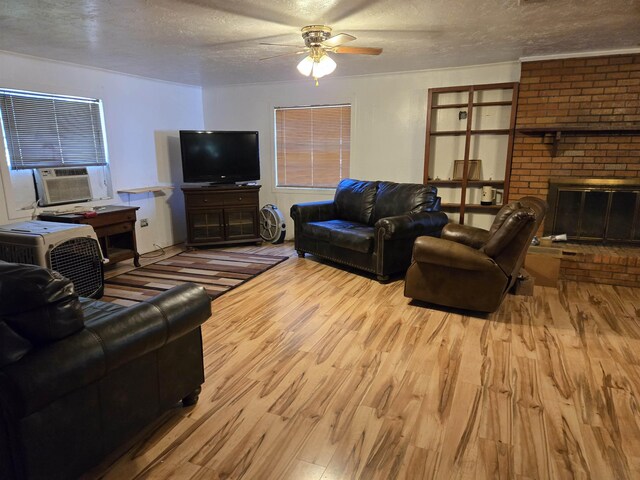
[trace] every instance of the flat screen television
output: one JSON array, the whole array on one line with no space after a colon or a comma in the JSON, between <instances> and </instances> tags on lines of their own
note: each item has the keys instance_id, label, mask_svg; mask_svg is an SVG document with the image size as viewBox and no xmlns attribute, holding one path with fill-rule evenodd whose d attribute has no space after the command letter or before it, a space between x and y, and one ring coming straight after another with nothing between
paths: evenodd
<instances>
[{"instance_id":1,"label":"flat screen television","mask_svg":"<svg viewBox=\"0 0 640 480\"><path fill-rule=\"evenodd\" d=\"M185 183L236 183L251 182L260 179L259 147L258 132L254 131L188 131L180 131L183 179Z\"/></svg>"}]
</instances>

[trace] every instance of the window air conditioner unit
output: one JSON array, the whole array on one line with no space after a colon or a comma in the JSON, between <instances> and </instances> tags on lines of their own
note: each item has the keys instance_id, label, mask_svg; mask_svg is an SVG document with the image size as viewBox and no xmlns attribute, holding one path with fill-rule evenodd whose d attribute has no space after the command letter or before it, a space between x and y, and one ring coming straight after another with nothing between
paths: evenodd
<instances>
[{"instance_id":1,"label":"window air conditioner unit","mask_svg":"<svg viewBox=\"0 0 640 480\"><path fill-rule=\"evenodd\" d=\"M81 296L95 298L100 298L103 293L103 257L99 242L93 228L89 225L68 224L57 222L28 221L0 226L0 259L8 262L38 265L58 272L72 281L76 291Z\"/></svg>"},{"instance_id":2,"label":"window air conditioner unit","mask_svg":"<svg viewBox=\"0 0 640 480\"><path fill-rule=\"evenodd\" d=\"M72 168L39 168L34 170L36 183L41 206L45 206L59 204L92 200L92 195L89 176L86 167L74 167Z\"/></svg>"}]
</instances>

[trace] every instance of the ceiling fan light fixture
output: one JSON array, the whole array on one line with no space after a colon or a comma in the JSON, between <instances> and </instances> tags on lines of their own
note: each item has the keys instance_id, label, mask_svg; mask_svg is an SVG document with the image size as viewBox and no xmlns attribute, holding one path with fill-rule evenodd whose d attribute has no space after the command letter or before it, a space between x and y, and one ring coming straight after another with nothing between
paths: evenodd
<instances>
[{"instance_id":1,"label":"ceiling fan light fixture","mask_svg":"<svg viewBox=\"0 0 640 480\"><path fill-rule=\"evenodd\" d=\"M303 75L308 76L312 76L318 86L318 79L331 73L335 70L337 66L336 62L323 51L315 51L297 64L298 71Z\"/></svg>"},{"instance_id":2,"label":"ceiling fan light fixture","mask_svg":"<svg viewBox=\"0 0 640 480\"><path fill-rule=\"evenodd\" d=\"M335 70L337 65L336 62L326 54L323 55L313 63L312 75L316 78L320 78L326 75L330 74Z\"/></svg>"},{"instance_id":3,"label":"ceiling fan light fixture","mask_svg":"<svg viewBox=\"0 0 640 480\"><path fill-rule=\"evenodd\" d=\"M314 59L310 56L308 56L298 63L297 68L299 72L303 75L308 76L310 75L313 69L314 65Z\"/></svg>"}]
</instances>

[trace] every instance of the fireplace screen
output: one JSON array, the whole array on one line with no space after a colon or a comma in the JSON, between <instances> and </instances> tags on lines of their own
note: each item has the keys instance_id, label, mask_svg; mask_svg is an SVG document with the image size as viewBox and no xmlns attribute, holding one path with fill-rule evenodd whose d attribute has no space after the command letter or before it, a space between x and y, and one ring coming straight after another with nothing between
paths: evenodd
<instances>
[{"instance_id":1,"label":"fireplace screen","mask_svg":"<svg viewBox=\"0 0 640 480\"><path fill-rule=\"evenodd\" d=\"M545 222L545 234L559 234L566 233L569 240L579 241L621 243L640 243L640 229L638 225L640 214L640 180L612 179L563 179L550 180L548 201L550 209Z\"/></svg>"}]
</instances>

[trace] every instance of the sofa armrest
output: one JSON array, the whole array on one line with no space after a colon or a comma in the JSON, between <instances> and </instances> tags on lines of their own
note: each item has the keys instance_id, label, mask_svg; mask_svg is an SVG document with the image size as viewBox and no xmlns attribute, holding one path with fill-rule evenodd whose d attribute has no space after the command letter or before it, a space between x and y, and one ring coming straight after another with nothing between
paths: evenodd
<instances>
[{"instance_id":1,"label":"sofa armrest","mask_svg":"<svg viewBox=\"0 0 640 480\"><path fill-rule=\"evenodd\" d=\"M166 343L171 341L198 327L208 319L211 315L211 299L203 287L192 283L185 283L164 292L147 301L156 307L163 315L166 319L167 323L167 334Z\"/></svg>"},{"instance_id":2,"label":"sofa armrest","mask_svg":"<svg viewBox=\"0 0 640 480\"><path fill-rule=\"evenodd\" d=\"M381 235L386 240L392 240L406 238L415 238L424 235L439 235L442 229L448 223L448 218L444 212L418 212L404 215L383 218L377 221L375 225L376 231L376 239Z\"/></svg>"},{"instance_id":3,"label":"sofa armrest","mask_svg":"<svg viewBox=\"0 0 640 480\"><path fill-rule=\"evenodd\" d=\"M330 220L336 218L336 209L334 200L313 202L292 205L290 211L290 215L296 224L301 224L310 222L314 222Z\"/></svg>"},{"instance_id":4,"label":"sofa armrest","mask_svg":"<svg viewBox=\"0 0 640 480\"><path fill-rule=\"evenodd\" d=\"M211 299L202 287L189 282L172 288L148 300L88 323L87 328L98 337L105 351L107 362L107 371L114 369L165 344L195 328L208 319L211 314Z\"/></svg>"},{"instance_id":5,"label":"sofa armrest","mask_svg":"<svg viewBox=\"0 0 640 480\"><path fill-rule=\"evenodd\" d=\"M492 259L482 252L466 245L438 238L423 236L415 240L413 251L413 257L415 262L437 265L465 270L480 271L498 267Z\"/></svg>"},{"instance_id":6,"label":"sofa armrest","mask_svg":"<svg viewBox=\"0 0 640 480\"><path fill-rule=\"evenodd\" d=\"M0 389L9 393L11 407L20 417L37 410L68 393L100 379L107 373L145 354L161 347L172 340L196 328L211 315L210 299L202 287L189 283L177 286L147 301L88 320L86 328L75 334L36 350L14 363L6 366L0 372Z\"/></svg>"},{"instance_id":7,"label":"sofa armrest","mask_svg":"<svg viewBox=\"0 0 640 480\"><path fill-rule=\"evenodd\" d=\"M443 229L441 238L459 243L479 250L485 244L489 237L489 232L486 230L465 225L455 224L448 224Z\"/></svg>"}]
</instances>

